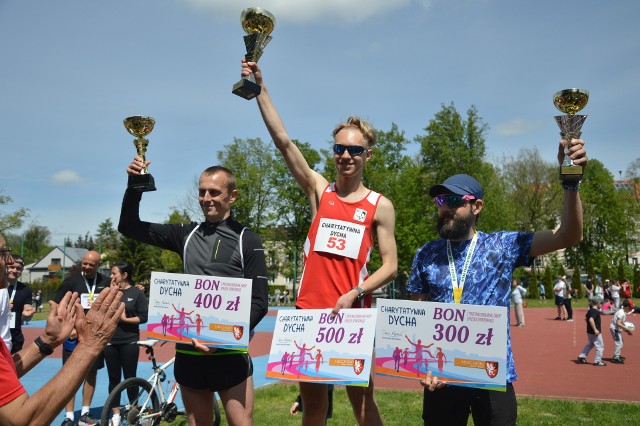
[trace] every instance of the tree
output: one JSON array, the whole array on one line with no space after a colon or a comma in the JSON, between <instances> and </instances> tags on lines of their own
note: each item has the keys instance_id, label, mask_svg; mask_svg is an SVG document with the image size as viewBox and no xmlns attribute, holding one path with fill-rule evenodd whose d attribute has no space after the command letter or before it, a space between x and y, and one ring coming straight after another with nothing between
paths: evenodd
<instances>
[{"instance_id":1,"label":"tree","mask_svg":"<svg viewBox=\"0 0 640 426\"><path fill-rule=\"evenodd\" d=\"M399 281L407 280L416 250L429 239L435 236L435 208L427 193L421 190L423 186L420 165L405 153L412 142L404 137L404 133L399 130L396 124L392 123L391 130L385 131L377 130L377 141L374 147L372 157L365 167L363 182L367 187L384 195L393 203L396 217L396 226L395 230L398 258ZM379 253L375 251L371 263L371 270L377 269L380 265Z\"/></svg>"},{"instance_id":2,"label":"tree","mask_svg":"<svg viewBox=\"0 0 640 426\"><path fill-rule=\"evenodd\" d=\"M488 127L478 115L476 108L472 106L467 112L467 119L463 120L452 102L449 106L442 105L441 109L429 123L425 129L427 135L421 136L416 136L415 141L421 145L420 153L423 172L429 176L428 185L439 183L451 175L451 171L473 175L479 180L475 174L483 163L485 155L485 143L484 136Z\"/></svg>"},{"instance_id":3,"label":"tree","mask_svg":"<svg viewBox=\"0 0 640 426\"><path fill-rule=\"evenodd\" d=\"M124 236L121 239L121 243L118 248L116 256L118 260L127 262L131 264L134 269L132 279L136 282L150 280L151 272L155 270L159 270L161 266L159 262L160 254L160 249L156 247L145 244Z\"/></svg>"},{"instance_id":4,"label":"tree","mask_svg":"<svg viewBox=\"0 0 640 426\"><path fill-rule=\"evenodd\" d=\"M36 261L46 254L51 248L51 233L47 227L38 225L32 224L27 229L23 235L24 245L24 257L25 265Z\"/></svg>"},{"instance_id":5,"label":"tree","mask_svg":"<svg viewBox=\"0 0 640 426\"><path fill-rule=\"evenodd\" d=\"M535 262L531 269L531 275L529 280L529 284L528 288L529 298L534 299L539 299L540 295L538 285L538 277L535 265Z\"/></svg>"},{"instance_id":6,"label":"tree","mask_svg":"<svg viewBox=\"0 0 640 426\"><path fill-rule=\"evenodd\" d=\"M95 235L95 240L98 246L98 250L100 253L109 251L116 250L119 242L119 234L114 227L113 223L109 217L102 222L98 225L98 229Z\"/></svg>"},{"instance_id":7,"label":"tree","mask_svg":"<svg viewBox=\"0 0 640 426\"><path fill-rule=\"evenodd\" d=\"M162 250L160 257L160 262L162 266L162 270L166 272L177 273L181 273L183 270L183 264L180 255L170 250ZM186 224L190 222L189 214L186 209L179 211L177 207L173 207L168 219L165 223L168 224Z\"/></svg>"},{"instance_id":8,"label":"tree","mask_svg":"<svg viewBox=\"0 0 640 426\"><path fill-rule=\"evenodd\" d=\"M261 236L268 227L272 226L275 218L272 207L277 201L275 197L276 190L273 186L271 175L276 164L271 146L262 142L260 138L246 140L235 138L233 144L225 145L223 150L218 152L218 159L222 165L233 171L237 180L236 185L238 192L238 197L232 207L232 214L234 218L244 225L250 228Z\"/></svg>"},{"instance_id":9,"label":"tree","mask_svg":"<svg viewBox=\"0 0 640 426\"><path fill-rule=\"evenodd\" d=\"M582 286L581 285L581 273L579 265L576 265L574 268L573 275L571 281L571 287L576 290L576 294L579 296L581 293Z\"/></svg>"},{"instance_id":10,"label":"tree","mask_svg":"<svg viewBox=\"0 0 640 426\"><path fill-rule=\"evenodd\" d=\"M557 225L558 218L562 202L562 191L560 185L554 184L557 180L558 169L556 164L543 161L537 148L521 149L515 157L508 157L503 160L501 175L508 186L507 191L511 199L511 205L516 207L511 211L514 215L513 220L517 229L522 232L534 232L549 229L554 229Z\"/></svg>"},{"instance_id":11,"label":"tree","mask_svg":"<svg viewBox=\"0 0 640 426\"><path fill-rule=\"evenodd\" d=\"M628 225L623 217L623 207L620 196L614 187L612 174L597 160L591 159L585 171L580 193L583 205L583 240L579 245L566 249L565 254L568 263L585 265L587 259L593 258L596 262L601 263L605 258L615 259L624 254L627 240L626 234Z\"/></svg>"},{"instance_id":12,"label":"tree","mask_svg":"<svg viewBox=\"0 0 640 426\"><path fill-rule=\"evenodd\" d=\"M553 298L553 288L554 284L552 271L550 266L546 266L544 273L543 284L545 288L545 293L549 298Z\"/></svg>"},{"instance_id":13,"label":"tree","mask_svg":"<svg viewBox=\"0 0 640 426\"><path fill-rule=\"evenodd\" d=\"M608 261L605 261L601 269L602 281L609 280L611 279L611 274L610 270L609 263Z\"/></svg>"},{"instance_id":14,"label":"tree","mask_svg":"<svg viewBox=\"0 0 640 426\"><path fill-rule=\"evenodd\" d=\"M12 213L4 214L0 214L0 232L3 233L10 230L20 228L23 224L24 220L28 215L29 210L24 208L20 208ZM0 206L8 204L12 202L12 198L10 196L2 195L0 193Z\"/></svg>"}]
</instances>

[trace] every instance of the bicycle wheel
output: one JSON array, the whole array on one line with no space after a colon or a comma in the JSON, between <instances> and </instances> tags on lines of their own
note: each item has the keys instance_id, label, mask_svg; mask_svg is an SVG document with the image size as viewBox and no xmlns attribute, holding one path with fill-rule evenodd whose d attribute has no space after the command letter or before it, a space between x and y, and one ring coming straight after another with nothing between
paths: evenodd
<instances>
[{"instance_id":1,"label":"bicycle wheel","mask_svg":"<svg viewBox=\"0 0 640 426\"><path fill-rule=\"evenodd\" d=\"M214 393L214 404L213 422L213 426L220 426L221 422L221 414L218 399L216 394Z\"/></svg>"},{"instance_id":2,"label":"bicycle wheel","mask_svg":"<svg viewBox=\"0 0 640 426\"><path fill-rule=\"evenodd\" d=\"M161 414L157 393L152 391L152 387L149 382L141 378L135 377L125 380L116 386L109 395L103 407L100 425L109 426L113 407L120 407L121 425L156 425L160 423L161 418Z\"/></svg>"}]
</instances>

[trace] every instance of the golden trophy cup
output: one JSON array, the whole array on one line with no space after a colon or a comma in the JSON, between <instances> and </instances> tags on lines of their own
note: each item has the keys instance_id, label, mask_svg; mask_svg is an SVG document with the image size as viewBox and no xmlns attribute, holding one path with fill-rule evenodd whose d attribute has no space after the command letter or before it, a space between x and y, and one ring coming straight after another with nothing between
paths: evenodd
<instances>
[{"instance_id":1,"label":"golden trophy cup","mask_svg":"<svg viewBox=\"0 0 640 426\"><path fill-rule=\"evenodd\" d=\"M155 121L152 117L138 116L132 116L123 120L123 123L128 132L137 138L133 142L138 154L142 159L143 163L146 161L145 155L149 141L145 137L154 129ZM139 175L129 175L128 180L128 188L138 192L147 192L156 190L155 184L153 176L149 172L145 166Z\"/></svg>"},{"instance_id":2,"label":"golden trophy cup","mask_svg":"<svg viewBox=\"0 0 640 426\"><path fill-rule=\"evenodd\" d=\"M272 38L269 34L272 32L275 26L275 18L270 12L258 7L244 9L241 15L241 24L243 29L247 35L244 36L244 41L247 52L245 56L246 61L257 62L262 55L267 45ZM254 98L261 93L261 87L256 83L253 74L247 78L243 78L233 86L232 93L249 100Z\"/></svg>"},{"instance_id":3,"label":"golden trophy cup","mask_svg":"<svg viewBox=\"0 0 640 426\"><path fill-rule=\"evenodd\" d=\"M587 105L589 97L589 91L582 89L573 88L562 90L554 94L553 99L554 104L558 110L566 114L554 117L559 128L561 137L569 142L573 139L579 139L581 135L581 129L588 115L575 115ZM569 145L567 145L563 162L560 168L560 179L563 181L578 181L582 179L583 173L583 167L579 165L575 165L568 155L568 149Z\"/></svg>"}]
</instances>

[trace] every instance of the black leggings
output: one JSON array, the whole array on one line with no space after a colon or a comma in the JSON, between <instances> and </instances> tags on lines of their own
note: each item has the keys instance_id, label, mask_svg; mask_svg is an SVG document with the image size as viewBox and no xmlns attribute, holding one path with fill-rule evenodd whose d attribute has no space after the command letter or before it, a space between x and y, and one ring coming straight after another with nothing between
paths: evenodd
<instances>
[{"instance_id":1,"label":"black leggings","mask_svg":"<svg viewBox=\"0 0 640 426\"><path fill-rule=\"evenodd\" d=\"M121 381L121 373L123 373L125 379L136 376L138 363L139 351L138 345L134 342L125 344L110 344L105 347L104 351L104 355L107 367L109 382L109 394ZM130 390L135 391L135 389Z\"/></svg>"},{"instance_id":2,"label":"black leggings","mask_svg":"<svg viewBox=\"0 0 640 426\"><path fill-rule=\"evenodd\" d=\"M570 298L565 298L564 301L564 305L566 309L567 313L567 319L572 319L573 315L572 303L572 299Z\"/></svg>"}]
</instances>

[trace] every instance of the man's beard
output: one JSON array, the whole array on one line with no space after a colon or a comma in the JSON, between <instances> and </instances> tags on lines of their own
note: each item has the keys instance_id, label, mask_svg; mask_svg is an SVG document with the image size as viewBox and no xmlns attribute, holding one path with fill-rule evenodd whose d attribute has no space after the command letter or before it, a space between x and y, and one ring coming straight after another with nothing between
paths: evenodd
<instances>
[{"instance_id":1,"label":"man's beard","mask_svg":"<svg viewBox=\"0 0 640 426\"><path fill-rule=\"evenodd\" d=\"M446 216L438 216L437 225L438 234L443 238L453 240L459 240L467 237L474 223L474 215L471 214L462 218L458 218Z\"/></svg>"}]
</instances>

